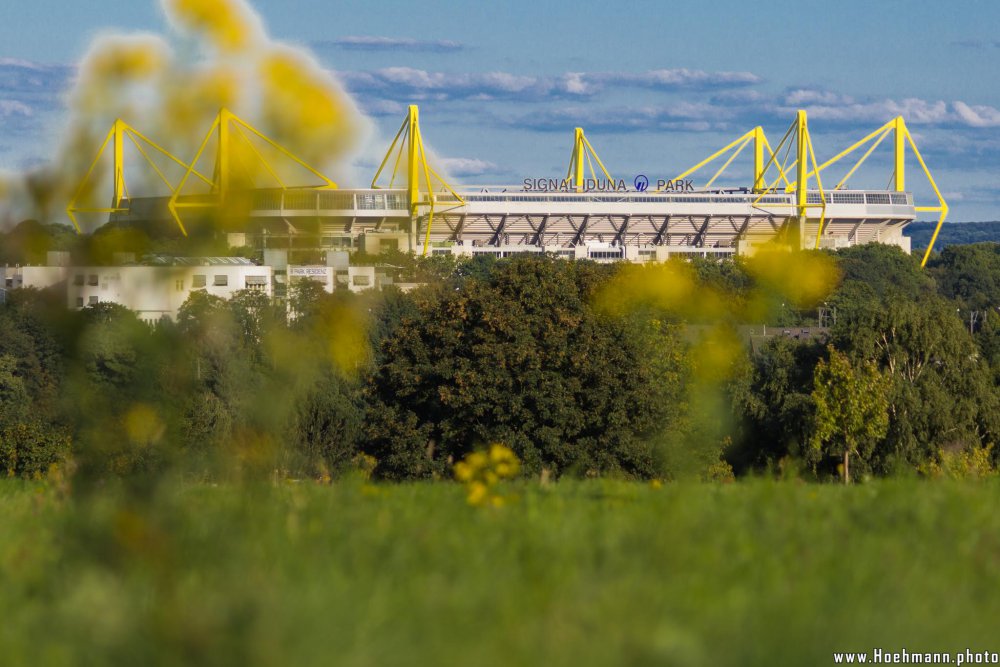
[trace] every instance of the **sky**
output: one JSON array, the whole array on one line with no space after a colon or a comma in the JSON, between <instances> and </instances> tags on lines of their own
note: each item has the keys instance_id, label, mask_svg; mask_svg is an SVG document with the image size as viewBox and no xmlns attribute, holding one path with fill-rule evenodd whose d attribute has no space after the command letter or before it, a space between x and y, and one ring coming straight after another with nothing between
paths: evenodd
<instances>
[{"instance_id":1,"label":"sky","mask_svg":"<svg viewBox=\"0 0 1000 667\"><path fill-rule=\"evenodd\" d=\"M353 161L358 182L342 184L365 187L410 103L420 105L422 132L440 167L460 184L517 184L528 178L558 178L565 175L575 127L581 126L612 175L630 180L641 172L652 180L671 178L759 123L775 144L800 108L806 109L818 158L829 157L897 115L903 115L950 206L951 221L1000 220L1000 33L1000 3L994 0L785 2L715 0L711 3L668 3L639 0L620 6L594 0L475 3L444 0L402 1L250 0L274 38L306 47L342 82L378 130ZM157 0L36 0L0 4L0 168L17 171L44 163L52 152L65 117L63 95L75 75L74 64L99 33L169 32ZM888 140L850 182L851 187L887 187L892 172ZM935 204L916 160L909 163L907 180L919 203ZM748 185L745 168L733 165L734 184ZM846 162L841 172L831 169L828 185L851 166Z\"/></svg>"}]
</instances>

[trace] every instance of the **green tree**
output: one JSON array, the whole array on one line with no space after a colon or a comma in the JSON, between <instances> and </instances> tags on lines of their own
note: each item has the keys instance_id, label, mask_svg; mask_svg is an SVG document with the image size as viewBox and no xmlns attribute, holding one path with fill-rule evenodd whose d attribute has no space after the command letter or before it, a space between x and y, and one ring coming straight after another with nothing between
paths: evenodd
<instances>
[{"instance_id":1,"label":"green tree","mask_svg":"<svg viewBox=\"0 0 1000 667\"><path fill-rule=\"evenodd\" d=\"M888 402L886 398L887 384L873 362L866 362L857 367L844 355L829 347L829 360L821 360L816 366L812 396L815 407L814 431L810 443L814 451L822 454L842 456L842 477L845 484L850 482L850 456L855 455L865 457L870 455L878 441L886 435L888 428Z\"/></svg>"},{"instance_id":2,"label":"green tree","mask_svg":"<svg viewBox=\"0 0 1000 667\"><path fill-rule=\"evenodd\" d=\"M363 412L357 386L335 372L327 372L297 402L293 428L295 448L307 473L313 473L320 469L335 472L347 468L357 453L362 430Z\"/></svg>"},{"instance_id":3,"label":"green tree","mask_svg":"<svg viewBox=\"0 0 1000 667\"><path fill-rule=\"evenodd\" d=\"M930 265L930 269L936 277L943 295L956 301L959 308L963 310L995 311L1000 305L1000 243L979 243L970 245L946 246Z\"/></svg>"},{"instance_id":4,"label":"green tree","mask_svg":"<svg viewBox=\"0 0 1000 667\"><path fill-rule=\"evenodd\" d=\"M297 321L300 326L314 319L322 308L323 303L328 295L325 288L319 281L304 279L296 282L289 287L289 304L290 312L289 316L293 321Z\"/></svg>"},{"instance_id":5,"label":"green tree","mask_svg":"<svg viewBox=\"0 0 1000 667\"><path fill-rule=\"evenodd\" d=\"M985 446L998 440L1000 433L1000 398L992 380L991 370L966 328L956 315L954 303L933 295L918 301L898 296L860 300L846 315L842 313L833 332L832 344L857 364L873 360L888 380L890 422L888 435L870 460L877 472L888 473L896 466L917 467L937 457L942 449L965 449Z\"/></svg>"},{"instance_id":6,"label":"green tree","mask_svg":"<svg viewBox=\"0 0 1000 667\"><path fill-rule=\"evenodd\" d=\"M876 296L883 297L893 294L912 299L917 299L934 294L936 287L933 278L919 266L919 257L905 253L899 247L877 243L869 243L838 250L836 254L838 265L843 273L843 285L849 285L853 283L864 283Z\"/></svg>"},{"instance_id":7,"label":"green tree","mask_svg":"<svg viewBox=\"0 0 1000 667\"><path fill-rule=\"evenodd\" d=\"M242 342L245 347L257 360L264 357L263 344L266 335L277 326L284 322L284 315L280 308L274 305L269 297L262 291L245 289L235 292L228 303L230 309L232 313Z\"/></svg>"},{"instance_id":8,"label":"green tree","mask_svg":"<svg viewBox=\"0 0 1000 667\"><path fill-rule=\"evenodd\" d=\"M30 398L23 379L16 374L17 368L17 362L15 358L7 353L0 357L0 425L8 424L21 419L28 413L29 409Z\"/></svg>"},{"instance_id":9,"label":"green tree","mask_svg":"<svg viewBox=\"0 0 1000 667\"><path fill-rule=\"evenodd\" d=\"M731 392L741 428L734 444L727 453L727 458L738 472L772 469L782 465L785 459L805 460L808 455L807 449L815 413L813 397L814 370L823 352L822 345L813 340L799 341L783 336L777 336L757 347L751 352L750 371L746 377L737 377L731 386Z\"/></svg>"},{"instance_id":10,"label":"green tree","mask_svg":"<svg viewBox=\"0 0 1000 667\"><path fill-rule=\"evenodd\" d=\"M69 456L71 447L70 437L63 429L51 424L45 424L36 419L30 419L0 427L0 472L27 478L32 478L44 475L50 466L61 463Z\"/></svg>"},{"instance_id":11,"label":"green tree","mask_svg":"<svg viewBox=\"0 0 1000 667\"><path fill-rule=\"evenodd\" d=\"M669 406L657 406L648 351L641 348L626 321L599 315L588 305L593 288L608 270L585 262L570 263L543 257L498 261L485 274L418 289L405 297L415 304L409 309L392 300L390 309L378 311L374 327L383 337L376 342L375 365L366 390L368 402L366 452L379 460L378 474L395 478L447 475L448 462L461 459L475 447L499 441L513 448L530 472L546 467L554 472L603 473L649 476L656 472L653 446L644 438L656 424L659 409L666 411Z\"/></svg>"}]
</instances>

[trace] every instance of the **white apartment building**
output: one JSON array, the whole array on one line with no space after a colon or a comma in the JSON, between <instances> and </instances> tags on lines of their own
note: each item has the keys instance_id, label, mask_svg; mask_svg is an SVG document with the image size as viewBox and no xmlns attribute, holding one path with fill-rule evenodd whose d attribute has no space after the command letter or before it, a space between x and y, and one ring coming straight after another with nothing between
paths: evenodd
<instances>
[{"instance_id":1,"label":"white apartment building","mask_svg":"<svg viewBox=\"0 0 1000 667\"><path fill-rule=\"evenodd\" d=\"M7 290L23 288L31 288L44 289L56 286L66 280L69 269L64 266L6 266L0 268L0 287Z\"/></svg>"},{"instance_id":2,"label":"white apartment building","mask_svg":"<svg viewBox=\"0 0 1000 667\"><path fill-rule=\"evenodd\" d=\"M164 318L175 320L180 308L193 291L200 290L227 300L243 289L258 290L272 298L273 270L268 266L258 266L243 258L188 258L177 264L164 266L70 267L67 283L67 307L78 309L104 302L117 303L135 312L144 322L155 323Z\"/></svg>"},{"instance_id":3,"label":"white apartment building","mask_svg":"<svg viewBox=\"0 0 1000 667\"><path fill-rule=\"evenodd\" d=\"M310 280L320 283L327 292L346 289L356 293L375 288L379 288L393 282L385 273L377 272L375 266L302 266L288 265L287 270L287 276L289 289L298 282L304 280Z\"/></svg>"},{"instance_id":4,"label":"white apartment building","mask_svg":"<svg viewBox=\"0 0 1000 667\"><path fill-rule=\"evenodd\" d=\"M58 286L66 281L69 269L70 258L68 252L50 251L47 255L46 265L42 266L35 265L15 266L6 265L0 268L0 290L6 291L15 289L26 288L45 289Z\"/></svg>"}]
</instances>

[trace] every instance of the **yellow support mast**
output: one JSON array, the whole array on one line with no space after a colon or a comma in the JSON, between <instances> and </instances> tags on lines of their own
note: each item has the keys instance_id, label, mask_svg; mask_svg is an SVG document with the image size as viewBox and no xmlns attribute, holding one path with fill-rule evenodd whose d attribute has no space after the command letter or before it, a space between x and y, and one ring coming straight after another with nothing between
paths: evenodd
<instances>
[{"instance_id":1,"label":"yellow support mast","mask_svg":"<svg viewBox=\"0 0 1000 667\"><path fill-rule=\"evenodd\" d=\"M797 222L796 246L801 247L804 239L806 222L808 218L807 206L808 202L808 183L807 179L808 173L808 128L806 111L798 110L796 120L796 200ZM817 236L817 246L820 240Z\"/></svg>"},{"instance_id":2,"label":"yellow support mast","mask_svg":"<svg viewBox=\"0 0 1000 667\"><path fill-rule=\"evenodd\" d=\"M752 137L754 148L754 169L753 192L758 192L763 188L764 182L764 152L765 148L769 148L767 145L766 137L761 126L757 126L752 131Z\"/></svg>"},{"instance_id":3,"label":"yellow support mast","mask_svg":"<svg viewBox=\"0 0 1000 667\"><path fill-rule=\"evenodd\" d=\"M894 171L895 179L895 190L898 192L905 192L905 144L907 133L905 122L902 116L898 116L893 122L894 139L895 139L894 147L895 167Z\"/></svg>"},{"instance_id":4,"label":"yellow support mast","mask_svg":"<svg viewBox=\"0 0 1000 667\"><path fill-rule=\"evenodd\" d=\"M921 267L926 266L942 226L949 210L947 203L922 157L902 116L898 116L864 137L822 164L814 167L808 176L818 173L864 146L870 144L867 150L833 189L840 190L881 143L884 139L893 134L893 161L894 169L892 180L894 192L906 192L906 149L909 145L938 201L936 206L919 205L914 207L916 212L934 212L939 213L938 223L921 261Z\"/></svg>"},{"instance_id":5,"label":"yellow support mast","mask_svg":"<svg viewBox=\"0 0 1000 667\"><path fill-rule=\"evenodd\" d=\"M82 232L77 217L78 213L123 213L129 210L125 204L129 197L125 171L125 158L126 140L132 144L146 163L172 193L174 186L152 158L152 154L159 154L174 164L209 182L206 177L194 170L187 164L119 118L115 120L99 149L97 154L66 208L66 213L78 233ZM90 207L81 205L91 186L91 179L110 143L112 151L112 198L110 207Z\"/></svg>"},{"instance_id":6,"label":"yellow support mast","mask_svg":"<svg viewBox=\"0 0 1000 667\"><path fill-rule=\"evenodd\" d=\"M428 215L423 244L422 255L427 256L430 246L430 236L439 196L435 191L435 182L453 197L455 204L440 212L457 209L465 205L465 201L445 179L430 166L422 138L419 121L419 108L410 104L407 115L391 143L372 180L371 186L374 190L379 188L378 182L390 159L394 157L392 171L387 188L393 188L398 175L404 152L406 156L405 172L407 197L409 202L411 221L410 247L415 248L417 228L421 208L427 207ZM421 175L426 189L426 200L421 194Z\"/></svg>"},{"instance_id":7,"label":"yellow support mast","mask_svg":"<svg viewBox=\"0 0 1000 667\"><path fill-rule=\"evenodd\" d=\"M610 183L614 180L602 162L596 151L587 139L583 128L577 127L574 133L574 144L570 160L566 179L571 182L575 191L581 193L584 189L584 182L586 174L586 166L590 169L591 178L596 181L598 176L593 164L596 162L601 172Z\"/></svg>"},{"instance_id":8,"label":"yellow support mast","mask_svg":"<svg viewBox=\"0 0 1000 667\"><path fill-rule=\"evenodd\" d=\"M235 141L241 141L268 175L283 189L289 188L271 163L254 144L253 138L269 146L279 154L317 178L321 183L312 187L323 189L337 189L337 184L288 150L228 110L224 108L219 112L181 180L174 189L168 205L171 214L184 236L188 233L179 212L184 209L213 209L224 205L232 187L232 157L230 152ZM207 179L195 170L213 138L217 143L215 165L212 179ZM204 197L184 198L183 191L191 176L197 176L211 187L208 202Z\"/></svg>"},{"instance_id":9,"label":"yellow support mast","mask_svg":"<svg viewBox=\"0 0 1000 667\"><path fill-rule=\"evenodd\" d=\"M697 172L702 168L724 155L729 155L722 165L705 184L704 188L710 188L715 182L729 167L749 144L753 143L753 191L758 193L768 190L765 177L773 165L778 170L779 174L778 178L786 184L790 183L782 166L776 162L777 156L768 141L762 127L757 126L710 155L703 160L674 177L670 182L682 181ZM771 156L765 164L765 155ZM656 191L662 191L663 187L658 187Z\"/></svg>"},{"instance_id":10,"label":"yellow support mast","mask_svg":"<svg viewBox=\"0 0 1000 667\"><path fill-rule=\"evenodd\" d=\"M822 232L825 224L826 204L826 197L817 166L817 160L808 127L807 113L803 110L799 110L794 121L787 130L776 148L772 150L767 146L771 157L763 167L760 175L762 179L772 165L776 165L779 177L770 185L763 188L754 188L757 195L751 206L756 207L765 196L775 191L784 181L786 193L795 193L795 201L791 204L768 204L768 206L790 206L795 209L795 224L792 235L791 244L796 248L804 247L804 235L810 209L820 208L817 234L814 246L817 250L820 246ZM809 203L808 187L809 179L815 175L819 202ZM795 180L789 180L787 176L790 171L795 167ZM795 158L791 164L787 164L794 146ZM810 163L813 167L813 172L808 171ZM784 147L783 158L778 157Z\"/></svg>"}]
</instances>

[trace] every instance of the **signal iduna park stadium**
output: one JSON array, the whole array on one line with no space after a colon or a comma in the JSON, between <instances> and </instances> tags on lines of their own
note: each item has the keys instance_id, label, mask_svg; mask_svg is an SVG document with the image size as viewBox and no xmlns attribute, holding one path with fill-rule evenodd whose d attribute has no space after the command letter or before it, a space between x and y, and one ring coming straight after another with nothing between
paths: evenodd
<instances>
[{"instance_id":1,"label":"signal iduna park stadium","mask_svg":"<svg viewBox=\"0 0 1000 667\"><path fill-rule=\"evenodd\" d=\"M362 251L371 255L391 247L423 254L498 255L526 252L548 252L569 258L643 261L664 260L673 255L728 257L753 253L755 247L780 237L801 248L837 248L872 242L898 245L909 253L909 239L901 233L919 212L935 212L942 223L949 209L901 116L892 120L823 162L814 153L805 111L800 111L782 138L773 145L758 126L669 181L614 178L578 127L565 179L526 179L516 187L463 188L449 183L429 162L421 134L417 107L412 106L368 188L344 189L230 112L221 110L199 151L190 161L178 158L122 121L116 121L79 192L86 192L97 166L110 160L114 184L110 207L91 207L75 199L66 210L76 225L79 213L106 214L111 222L176 224L184 234L197 225L215 224L230 232L230 244L297 252ZM847 181L884 140L894 156L890 190L858 190L845 188ZM134 145L167 187L167 194L145 196L128 190L125 183L125 149ZM906 186L907 166L923 171L938 200L917 206ZM753 165L752 179L741 188L713 185L740 155ZM858 159L839 183L822 180L826 169L850 156ZM294 166L308 184L290 183L275 165L278 160ZM172 180L157 164L167 161L180 176ZM938 231L922 259L927 260ZM248 169L247 159L260 163ZM712 173L704 182L694 179Z\"/></svg>"}]
</instances>

